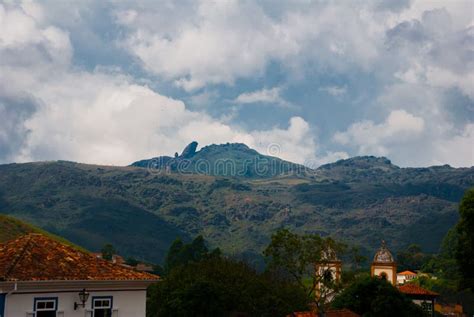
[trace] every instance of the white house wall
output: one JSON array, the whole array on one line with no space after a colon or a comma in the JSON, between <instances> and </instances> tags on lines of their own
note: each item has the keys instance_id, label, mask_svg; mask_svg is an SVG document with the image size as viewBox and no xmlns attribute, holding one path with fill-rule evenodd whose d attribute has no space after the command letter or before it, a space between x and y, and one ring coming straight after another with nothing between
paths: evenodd
<instances>
[{"instance_id":1,"label":"white house wall","mask_svg":"<svg viewBox=\"0 0 474 317\"><path fill-rule=\"evenodd\" d=\"M34 302L35 298L58 298L58 317L91 317L91 312L92 298L98 296L109 296L113 298L113 303L114 317L146 317L146 290L134 290L132 291L90 291L90 296L84 308L80 307L74 311L74 302L79 302L78 291L72 292L46 293L23 294L15 293L7 296L6 303L5 317L22 317L35 316L27 313L33 313L34 307Z\"/></svg>"}]
</instances>

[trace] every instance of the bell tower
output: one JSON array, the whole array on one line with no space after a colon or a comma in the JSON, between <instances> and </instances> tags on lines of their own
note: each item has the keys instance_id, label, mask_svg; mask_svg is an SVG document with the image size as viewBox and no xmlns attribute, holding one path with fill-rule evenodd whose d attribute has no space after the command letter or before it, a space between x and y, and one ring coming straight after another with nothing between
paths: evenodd
<instances>
[{"instance_id":1,"label":"bell tower","mask_svg":"<svg viewBox=\"0 0 474 317\"><path fill-rule=\"evenodd\" d=\"M324 298L324 300L328 302L332 300L335 295L335 288L339 283L341 279L342 267L342 262L337 256L336 252L332 248L328 247L326 250L322 251L321 256L321 261L315 264L315 269L316 273L321 279L316 285L316 290L315 294L317 298Z\"/></svg>"},{"instance_id":2,"label":"bell tower","mask_svg":"<svg viewBox=\"0 0 474 317\"><path fill-rule=\"evenodd\" d=\"M392 255L386 246L385 241L382 241L382 245L376 253L373 261L371 267L371 275L372 277L376 276L385 279L393 285L396 285L397 271L397 266Z\"/></svg>"}]
</instances>

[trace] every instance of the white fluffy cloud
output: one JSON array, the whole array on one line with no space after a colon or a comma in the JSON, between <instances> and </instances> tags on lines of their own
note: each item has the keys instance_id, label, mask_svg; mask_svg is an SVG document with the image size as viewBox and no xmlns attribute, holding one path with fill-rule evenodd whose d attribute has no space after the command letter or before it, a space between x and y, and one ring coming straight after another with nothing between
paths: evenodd
<instances>
[{"instance_id":1,"label":"white fluffy cloud","mask_svg":"<svg viewBox=\"0 0 474 317\"><path fill-rule=\"evenodd\" d=\"M2 125L0 129L1 160L25 161L51 159L64 159L90 163L115 164L128 164L136 160L157 155L172 154L194 139L202 144L234 142L243 142L265 152L268 144L278 144L280 151L272 154L301 163L314 158L316 151L315 139L307 122L299 117L291 118L288 129L277 128L266 130L245 131L240 128L211 117L205 113L189 110L182 101L163 96L146 86L135 83L133 79L117 71L104 69L91 72L76 69L68 62L72 53L67 33L33 18L24 8L0 6L0 24L5 27L0 30L0 57L8 56L9 62L0 64L1 103ZM29 52L47 52L36 55L34 63L25 65L22 60ZM13 140L17 141L12 148Z\"/></svg>"},{"instance_id":2,"label":"white fluffy cloud","mask_svg":"<svg viewBox=\"0 0 474 317\"><path fill-rule=\"evenodd\" d=\"M369 120L352 124L345 132L339 132L334 135L334 140L339 143L345 145L357 145L359 154L389 155L394 143L405 143L409 138L414 139L423 132L424 126L424 120L409 113L403 110L399 110L391 112L384 122L377 124Z\"/></svg>"},{"instance_id":3,"label":"white fluffy cloud","mask_svg":"<svg viewBox=\"0 0 474 317\"><path fill-rule=\"evenodd\" d=\"M301 70L306 62L316 62L324 67L330 66L341 70L352 64L368 70L378 53L375 45L384 33L371 23L371 16L361 17L367 13L364 6L347 6L342 4L326 5L317 4L310 6L294 8L276 17L271 15L258 5L250 2L229 1L219 2L200 1L197 6L195 15L191 14L184 19L170 19L157 12L154 23L135 23L139 20L149 21L150 10L131 10L127 8L117 11L117 20L129 29L129 34L123 42L124 46L141 60L146 69L160 76L172 80L179 86L189 91L209 84L233 84L236 79L259 76L271 61L283 62L288 69ZM345 21L344 26L334 20L336 15ZM173 28L163 26L163 21L169 21Z\"/></svg>"},{"instance_id":4,"label":"white fluffy cloud","mask_svg":"<svg viewBox=\"0 0 474 317\"><path fill-rule=\"evenodd\" d=\"M297 2L273 4L232 1L218 2L164 2L154 5L115 2L103 6L89 2L43 7L44 2L0 3L0 161L58 159L114 164L125 164L136 159L175 152L192 140L208 143L243 142L265 153L270 145L279 144L279 157L312 165L346 157L346 153L386 155L400 165L420 165L448 163L458 166L474 164L472 152L472 126L474 66L472 57L474 38L471 2L431 2L416 0L401 2L381 1L350 3L342 2ZM312 89L335 97L356 96L354 104L361 105L360 116L329 140L318 140L314 120L320 113L335 120L328 125L337 125L340 107L327 114L305 89ZM288 126L277 126L264 130L255 125L244 128L236 124L241 107L219 112L204 107L207 103L225 104L230 90L236 104L260 103L288 106L298 99L309 104L275 110L276 122L288 122ZM127 65L102 66L99 61L108 60L112 51L124 54L116 61L130 60L133 68L138 60L141 71L126 73ZM93 54L78 43L90 43L93 50L115 45L114 50L101 52L93 65L82 66ZM357 76L369 81L360 92L350 84ZM174 99L163 95L158 87L172 87L167 91L179 91ZM113 21L100 21L98 12L85 19L85 15L104 8L103 19L113 17ZM270 65L277 75L266 82ZM221 118L214 118L204 111L220 114ZM193 111L179 99L190 101ZM301 83L307 88L290 90ZM285 87L285 100L281 95L280 87ZM275 87L258 90L254 87ZM331 152L335 147L341 152Z\"/></svg>"},{"instance_id":5,"label":"white fluffy cloud","mask_svg":"<svg viewBox=\"0 0 474 317\"><path fill-rule=\"evenodd\" d=\"M375 155L386 156L395 160L409 162L409 166L416 166L449 164L455 166L474 166L474 125L469 123L459 129L457 129L443 121L426 122L421 118L402 110L397 110L390 113L384 122L377 124L368 120L354 123L345 131L336 133L333 137L334 141L345 146L354 147L359 155Z\"/></svg>"},{"instance_id":6,"label":"white fluffy cloud","mask_svg":"<svg viewBox=\"0 0 474 317\"><path fill-rule=\"evenodd\" d=\"M281 88L279 87L275 87L270 89L263 89L255 91L243 93L238 96L234 99L234 102L240 104L246 104L261 103L285 107L289 107L290 103L285 100L280 94Z\"/></svg>"}]
</instances>

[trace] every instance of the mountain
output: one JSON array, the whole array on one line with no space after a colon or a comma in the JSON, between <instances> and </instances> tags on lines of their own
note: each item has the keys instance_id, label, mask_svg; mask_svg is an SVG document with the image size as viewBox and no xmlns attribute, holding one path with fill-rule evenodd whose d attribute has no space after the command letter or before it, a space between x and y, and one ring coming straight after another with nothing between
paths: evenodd
<instances>
[{"instance_id":1,"label":"mountain","mask_svg":"<svg viewBox=\"0 0 474 317\"><path fill-rule=\"evenodd\" d=\"M272 233L280 227L287 227L298 232L313 232L332 236L347 243L360 245L367 255L372 255L382 239L386 240L393 252L411 243L419 243L425 251L436 252L442 238L447 230L458 221L457 205L465 190L474 186L474 168L454 168L447 166L420 168L399 168L385 158L357 157L321 166L315 170L305 169L304 173L282 173L278 172L230 177L218 176L219 170L213 169L209 174L194 172L193 167L181 172L170 167L144 168L135 166L117 167L89 165L63 161L0 165L0 213L8 214L27 221L91 250L98 250L106 243L112 243L121 254L160 263L170 243L179 235L186 240L201 234L211 243L211 247L220 247L225 253L252 260L258 258ZM205 159L211 166L222 159L232 159L237 166L244 166L242 160L261 155L244 145L211 145L196 152L197 144L177 156L180 161L189 160L196 166ZM285 162L272 157L270 162Z\"/></svg>"},{"instance_id":2,"label":"mountain","mask_svg":"<svg viewBox=\"0 0 474 317\"><path fill-rule=\"evenodd\" d=\"M196 174L231 177L250 178L268 178L289 175L297 175L304 176L309 174L312 170L298 164L282 160L276 157L263 155L243 144L239 143L230 143L219 145L211 145L203 147L201 150L197 151L198 143L194 141L187 146L179 156L177 152L174 157L166 156L162 156L135 162L130 165L133 166L146 168L157 171L169 171L187 174L191 173Z\"/></svg>"}]
</instances>

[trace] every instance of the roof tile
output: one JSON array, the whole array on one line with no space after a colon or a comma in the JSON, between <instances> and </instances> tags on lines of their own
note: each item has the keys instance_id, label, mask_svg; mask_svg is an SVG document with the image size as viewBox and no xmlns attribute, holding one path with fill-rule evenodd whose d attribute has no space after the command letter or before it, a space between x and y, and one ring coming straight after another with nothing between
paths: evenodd
<instances>
[{"instance_id":1,"label":"roof tile","mask_svg":"<svg viewBox=\"0 0 474 317\"><path fill-rule=\"evenodd\" d=\"M140 272L100 259L91 254L81 251L40 234L32 233L10 241L0 245L0 280L38 281L41 280L158 280L159 277L150 273Z\"/></svg>"},{"instance_id":2,"label":"roof tile","mask_svg":"<svg viewBox=\"0 0 474 317\"><path fill-rule=\"evenodd\" d=\"M438 296L439 294L423 288L413 283L407 283L402 285L398 286L398 289L403 293L404 293L408 295L421 295Z\"/></svg>"}]
</instances>

